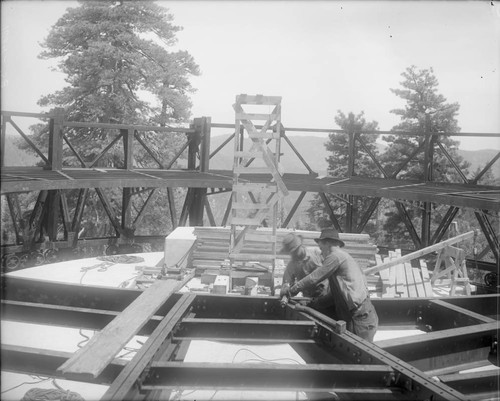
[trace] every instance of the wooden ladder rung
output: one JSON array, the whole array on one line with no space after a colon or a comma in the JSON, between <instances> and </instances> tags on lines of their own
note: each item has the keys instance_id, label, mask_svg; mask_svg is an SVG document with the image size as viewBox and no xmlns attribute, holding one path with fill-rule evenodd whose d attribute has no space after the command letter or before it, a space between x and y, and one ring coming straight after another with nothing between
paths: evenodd
<instances>
[{"instance_id":1,"label":"wooden ladder rung","mask_svg":"<svg viewBox=\"0 0 500 401\"><path fill-rule=\"evenodd\" d=\"M273 113L269 114L263 113L254 113L238 112L235 114L235 118L241 120L261 120L265 121L269 120L273 121L277 119L278 115Z\"/></svg>"}]
</instances>

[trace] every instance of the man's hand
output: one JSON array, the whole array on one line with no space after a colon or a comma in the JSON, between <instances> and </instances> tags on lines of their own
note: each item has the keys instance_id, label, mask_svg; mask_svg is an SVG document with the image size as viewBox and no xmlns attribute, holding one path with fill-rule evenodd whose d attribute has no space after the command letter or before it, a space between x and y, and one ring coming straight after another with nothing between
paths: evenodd
<instances>
[{"instance_id":1,"label":"man's hand","mask_svg":"<svg viewBox=\"0 0 500 401\"><path fill-rule=\"evenodd\" d=\"M289 288L289 293L292 297L293 296L297 295L300 291L298 288L298 287L295 283L293 286Z\"/></svg>"},{"instance_id":2,"label":"man's hand","mask_svg":"<svg viewBox=\"0 0 500 401\"><path fill-rule=\"evenodd\" d=\"M285 296L289 296L290 292L290 285L288 283L284 283L281 288L280 291L280 298L281 298Z\"/></svg>"}]
</instances>

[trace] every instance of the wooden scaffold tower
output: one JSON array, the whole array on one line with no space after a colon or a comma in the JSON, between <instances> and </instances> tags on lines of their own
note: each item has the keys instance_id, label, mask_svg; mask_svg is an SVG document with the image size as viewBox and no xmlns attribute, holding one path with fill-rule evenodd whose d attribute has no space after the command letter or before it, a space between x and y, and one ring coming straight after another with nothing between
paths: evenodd
<instances>
[{"instance_id":1,"label":"wooden scaffold tower","mask_svg":"<svg viewBox=\"0 0 500 401\"><path fill-rule=\"evenodd\" d=\"M243 94L237 96L233 107L235 111L235 131L233 177L231 216L231 227L229 253L230 269L230 286L231 284L231 272L235 266L243 265L255 260L256 255L245 253L243 248L246 241L250 241L255 237L257 229L262 223L271 229L265 241L272 244L272 254L259 256L259 262L270 263L273 278L276 265L276 239L277 219L280 201L283 197L288 195L288 191L282 179L283 172L279 163L281 131L281 97L257 95L253 96ZM269 174L269 182L252 181L252 174ZM250 139L251 147L245 150L244 145L245 131ZM262 125L253 124L262 121ZM258 239L262 240L261 234Z\"/></svg>"}]
</instances>

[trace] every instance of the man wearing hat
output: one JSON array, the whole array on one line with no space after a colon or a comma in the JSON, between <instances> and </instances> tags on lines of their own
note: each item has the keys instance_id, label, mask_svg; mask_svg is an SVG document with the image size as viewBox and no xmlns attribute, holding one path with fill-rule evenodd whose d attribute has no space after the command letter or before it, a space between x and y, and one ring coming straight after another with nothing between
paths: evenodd
<instances>
[{"instance_id":1,"label":"man wearing hat","mask_svg":"<svg viewBox=\"0 0 500 401\"><path fill-rule=\"evenodd\" d=\"M286 295L290 286L294 285L294 282L302 279L318 268L322 266L322 259L320 247L307 247L303 245L302 237L293 233L289 233L284 237L280 254L288 254L292 257L284 271L282 289L280 292L280 296ZM325 296L329 296L328 285L328 281L324 280L316 285L302 290L303 296L314 298L314 302L310 306L317 309L326 302L320 300Z\"/></svg>"},{"instance_id":2,"label":"man wearing hat","mask_svg":"<svg viewBox=\"0 0 500 401\"><path fill-rule=\"evenodd\" d=\"M357 263L348 253L341 249L344 245L343 241L339 239L339 234L335 229L329 228L321 231L320 237L315 240L319 245L323 259L322 265L293 285L289 290L292 296L308 288L312 288L323 280L328 279L330 290L332 296L337 318L346 321L348 330L365 339L372 342L378 326L378 316L369 298L365 276Z\"/></svg>"}]
</instances>

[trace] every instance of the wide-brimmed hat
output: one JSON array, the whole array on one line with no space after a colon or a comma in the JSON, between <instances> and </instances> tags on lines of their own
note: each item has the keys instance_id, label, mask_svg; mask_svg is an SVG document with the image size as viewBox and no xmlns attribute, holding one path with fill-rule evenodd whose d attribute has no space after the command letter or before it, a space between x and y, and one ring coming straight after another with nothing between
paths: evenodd
<instances>
[{"instance_id":1,"label":"wide-brimmed hat","mask_svg":"<svg viewBox=\"0 0 500 401\"><path fill-rule=\"evenodd\" d=\"M345 243L341 240L340 240L338 231L332 228L328 228L321 231L320 237L315 239L316 242L319 242L319 240L326 240L326 239L335 241L341 246L339 247L344 247Z\"/></svg>"},{"instance_id":2,"label":"wide-brimmed hat","mask_svg":"<svg viewBox=\"0 0 500 401\"><path fill-rule=\"evenodd\" d=\"M288 233L284 238L282 242L282 247L279 253L284 254L282 253L287 253L295 251L298 248L302 245L302 242L300 237L292 233Z\"/></svg>"}]
</instances>

